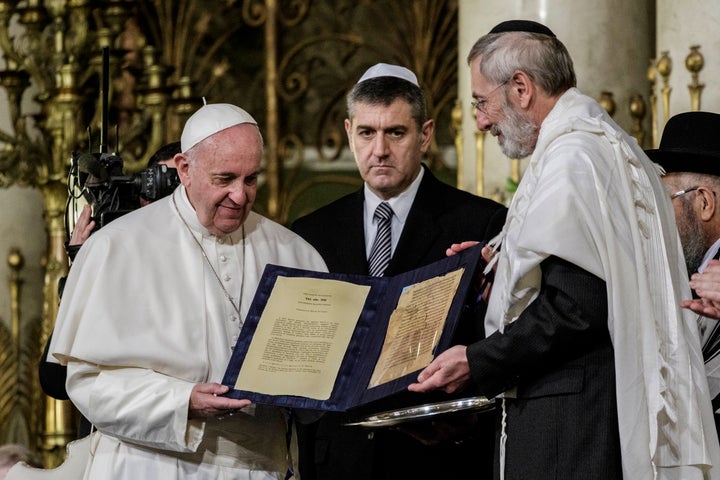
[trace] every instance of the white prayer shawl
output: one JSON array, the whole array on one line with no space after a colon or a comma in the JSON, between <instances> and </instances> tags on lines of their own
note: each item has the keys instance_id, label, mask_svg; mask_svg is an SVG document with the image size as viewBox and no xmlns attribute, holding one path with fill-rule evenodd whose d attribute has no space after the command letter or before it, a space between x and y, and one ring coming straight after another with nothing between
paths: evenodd
<instances>
[{"instance_id":1,"label":"white prayer shawl","mask_svg":"<svg viewBox=\"0 0 720 480\"><path fill-rule=\"evenodd\" d=\"M538 295L541 282L540 263L549 256L561 257L606 281L608 298L608 325L614 347L619 425L623 470L625 479L689 479L720 478L720 456L694 315L679 308L679 300L691 297L669 198L659 179L659 174L636 143L616 125L599 104L572 88L561 97L541 126L537 145L510 207L506 225L494 243L503 242L486 320L488 334L515 320Z\"/></svg>"},{"instance_id":2,"label":"white prayer shawl","mask_svg":"<svg viewBox=\"0 0 720 480\"><path fill-rule=\"evenodd\" d=\"M67 390L74 404L100 431L93 442L94 460L85 478L135 480L140 478L185 479L282 479L287 468L286 425L282 410L266 406L250 406L241 413L221 420L187 420L190 391L196 383L220 382L265 265L271 263L326 272L323 258L305 241L287 229L252 212L244 224L246 240L243 248L242 229L219 239L200 225L182 186L173 195L119 218L95 233L81 249L68 277L49 352L68 368ZM225 295L192 235L200 242L236 305L242 290L241 319ZM180 219L172 197L192 231Z\"/></svg>"}]
</instances>

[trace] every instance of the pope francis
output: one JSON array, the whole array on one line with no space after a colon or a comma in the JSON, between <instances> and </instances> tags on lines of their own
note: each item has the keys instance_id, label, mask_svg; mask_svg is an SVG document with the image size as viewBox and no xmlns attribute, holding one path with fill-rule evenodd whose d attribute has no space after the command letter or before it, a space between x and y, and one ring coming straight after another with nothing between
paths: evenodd
<instances>
[{"instance_id":1,"label":"pope francis","mask_svg":"<svg viewBox=\"0 0 720 480\"><path fill-rule=\"evenodd\" d=\"M68 365L67 390L72 401L98 430L92 441L91 461L84 476L89 479L283 479L287 471L286 422L281 410L221 396L228 388L219 384L266 263L323 271L327 270L322 258L309 244L285 228L251 211L257 187L263 149L262 138L255 120L241 108L228 104L212 104L201 107L186 123L181 138L182 152L175 157L181 184L172 195L111 222L91 236L82 247L72 267L62 299L50 349L52 360Z\"/></svg>"}]
</instances>

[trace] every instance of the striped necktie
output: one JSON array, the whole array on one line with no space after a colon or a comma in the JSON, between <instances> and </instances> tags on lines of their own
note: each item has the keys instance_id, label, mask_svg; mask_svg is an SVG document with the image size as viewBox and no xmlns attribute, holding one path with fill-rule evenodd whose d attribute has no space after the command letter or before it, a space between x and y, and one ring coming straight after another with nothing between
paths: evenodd
<instances>
[{"instance_id":1,"label":"striped necktie","mask_svg":"<svg viewBox=\"0 0 720 480\"><path fill-rule=\"evenodd\" d=\"M387 202L382 202L377 207L373 218L377 220L377 233L371 249L370 256L368 260L369 272L370 276L382 276L391 258L391 222L393 211Z\"/></svg>"}]
</instances>

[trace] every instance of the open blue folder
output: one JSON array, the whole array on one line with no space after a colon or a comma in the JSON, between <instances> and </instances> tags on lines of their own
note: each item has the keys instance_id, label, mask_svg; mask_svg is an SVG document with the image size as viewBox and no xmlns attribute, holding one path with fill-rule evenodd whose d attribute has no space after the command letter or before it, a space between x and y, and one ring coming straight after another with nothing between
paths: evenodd
<instances>
[{"instance_id":1,"label":"open blue folder","mask_svg":"<svg viewBox=\"0 0 720 480\"><path fill-rule=\"evenodd\" d=\"M420 370L415 371L368 389L369 383L383 346L390 318L403 291L409 286L463 269L461 276L439 339L433 352L435 356L450 347L455 330L481 261L481 246L474 247L426 266L393 277L374 277L358 275L324 273L272 265L266 266L222 382L232 388L226 395L235 398L251 400L255 403L297 408L332 411L344 411L406 390L407 386L415 381ZM234 388L241 368L246 357L263 312L279 276L288 277L307 277L337 280L371 287L368 294L332 388L330 398L322 400L292 395L271 395Z\"/></svg>"}]
</instances>

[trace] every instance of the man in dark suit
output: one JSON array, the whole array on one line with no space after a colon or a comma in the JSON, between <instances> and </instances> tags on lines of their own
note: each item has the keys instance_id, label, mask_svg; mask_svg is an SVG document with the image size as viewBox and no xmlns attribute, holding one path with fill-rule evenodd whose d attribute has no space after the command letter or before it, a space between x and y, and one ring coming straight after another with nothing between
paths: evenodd
<instances>
[{"instance_id":1,"label":"man in dark suit","mask_svg":"<svg viewBox=\"0 0 720 480\"><path fill-rule=\"evenodd\" d=\"M681 310L680 301L689 292L669 198L655 167L635 141L614 122L602 106L577 90L573 64L567 49L546 26L530 21L503 21L475 43L468 56L477 127L494 135L508 158L531 157L508 212L497 254L492 253L492 245L484 249L485 258L497 264L485 320L487 337L468 346L454 346L437 356L408 389L418 392L440 389L450 392L470 384L486 395L501 395L502 421L499 425L497 476L506 480L707 478L718 476L720 457L695 320Z\"/></svg>"},{"instance_id":2,"label":"man in dark suit","mask_svg":"<svg viewBox=\"0 0 720 480\"><path fill-rule=\"evenodd\" d=\"M393 275L426 265L445 257L447 248L452 244L466 240L488 240L499 232L504 222L506 208L501 205L456 189L438 180L420 161L431 143L435 122L427 117L425 99L414 74L405 68L393 65L378 64L367 71L347 96L348 118L345 123L349 144L364 182L364 187L296 221L292 228L316 248L323 257L330 272L381 275ZM345 414L327 413L315 423L299 426L300 472L302 480L327 479L388 479L489 478L493 446L491 433L493 414L482 414L475 429L464 424L467 434L443 441L435 439L423 443L404 433L390 429L371 431L342 425L351 417ZM431 398L423 395L406 394L368 407L367 411L382 411L394 406L426 403ZM480 336L482 321L471 315L462 320L456 339L462 341ZM375 219L374 214L379 204L389 207L386 220Z\"/></svg>"},{"instance_id":3,"label":"man in dark suit","mask_svg":"<svg viewBox=\"0 0 720 480\"><path fill-rule=\"evenodd\" d=\"M685 112L670 118L664 128L659 148L645 151L649 158L664 168L665 172L661 180L668 188L675 210L675 218L689 275L704 271L711 260L720 258L720 161L720 114L707 112ZM706 317L700 317L701 338L707 376L715 414L716 427L720 425L720 364L720 322Z\"/></svg>"}]
</instances>

